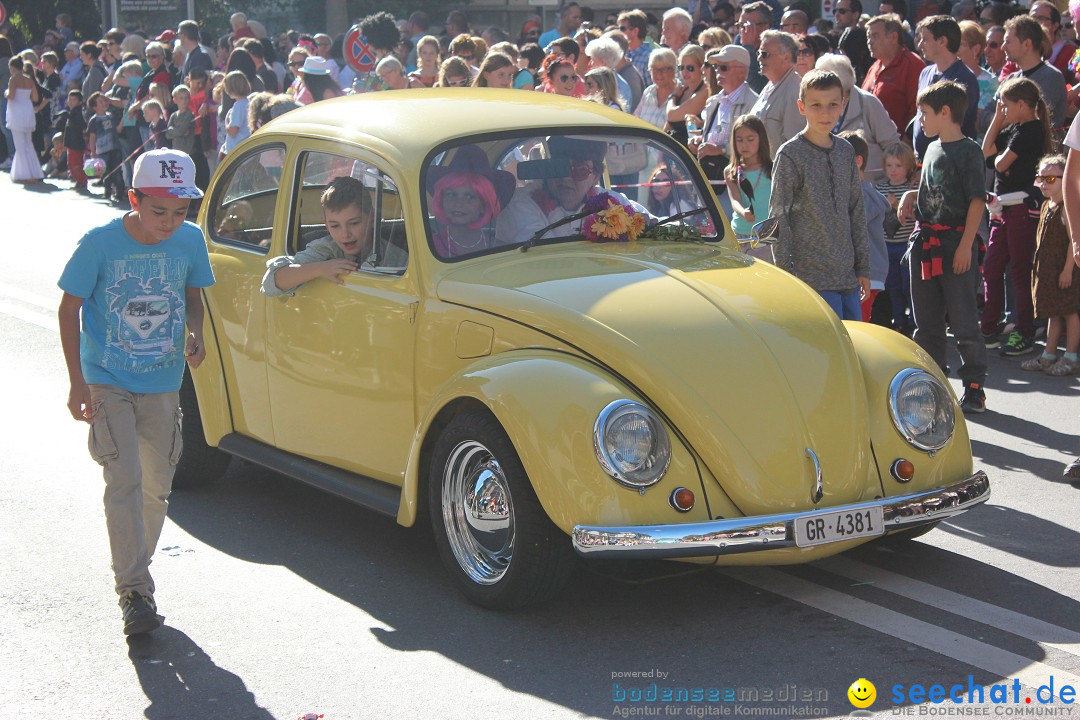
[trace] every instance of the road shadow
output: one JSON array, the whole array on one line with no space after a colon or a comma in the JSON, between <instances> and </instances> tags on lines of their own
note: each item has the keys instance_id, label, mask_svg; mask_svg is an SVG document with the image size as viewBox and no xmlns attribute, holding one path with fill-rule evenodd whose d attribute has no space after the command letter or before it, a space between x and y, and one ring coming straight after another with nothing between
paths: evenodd
<instances>
[{"instance_id":1,"label":"road shadow","mask_svg":"<svg viewBox=\"0 0 1080 720\"><path fill-rule=\"evenodd\" d=\"M615 564L580 564L563 595L546 605L513 612L488 612L468 603L454 589L439 562L429 533L399 527L395 522L254 466L236 462L224 480L213 489L173 493L169 517L187 532L213 548L245 561L281 566L375 618L379 624L368 631L386 647L401 653L432 652L493 680L511 692L531 695L586 715L612 716L615 672L655 669L668 673L668 684L685 687L780 686L826 692L830 714L850 711L845 689L859 676L910 684L970 670L947 657L924 651L916 653L905 642L745 584L712 569L686 574L688 566L674 563L635 564L629 573ZM913 541L901 553L865 550L910 577L940 584L1034 617L1079 630L1080 603L982 561ZM993 536L1007 519L975 512L951 531ZM1035 529L1042 538L1062 529L1029 516L1009 515L1016 538ZM1036 661L1046 654L1034 639L1009 637L1012 651ZM1055 561L1039 552L1038 560L1075 565L1076 550ZM1002 679L986 672L975 672L976 682L991 684ZM810 572L823 582L829 575L812 568L781 571L791 573ZM879 601L904 608L902 599L889 595ZM943 626L963 625L956 618L944 617ZM1076 548L1075 533L1068 531L1068 539Z\"/></svg>"},{"instance_id":2,"label":"road shadow","mask_svg":"<svg viewBox=\"0 0 1080 720\"><path fill-rule=\"evenodd\" d=\"M48 194L64 189L45 181L40 181L33 183L28 183L21 185L24 189L31 192Z\"/></svg>"},{"instance_id":3,"label":"road shadow","mask_svg":"<svg viewBox=\"0 0 1080 720\"><path fill-rule=\"evenodd\" d=\"M1049 566L1062 568L1080 566L1080 534L1074 530L1025 512L1001 505L986 504L978 509L939 525L939 529L954 535L966 538L1022 558Z\"/></svg>"},{"instance_id":4,"label":"road shadow","mask_svg":"<svg viewBox=\"0 0 1080 720\"><path fill-rule=\"evenodd\" d=\"M220 667L185 633L173 627L165 626L151 634L129 636L128 641L129 657L135 669L144 693L151 703L143 713L148 720L185 720L191 718L241 718L253 720L274 720L273 715L259 705L240 677Z\"/></svg>"}]
</instances>

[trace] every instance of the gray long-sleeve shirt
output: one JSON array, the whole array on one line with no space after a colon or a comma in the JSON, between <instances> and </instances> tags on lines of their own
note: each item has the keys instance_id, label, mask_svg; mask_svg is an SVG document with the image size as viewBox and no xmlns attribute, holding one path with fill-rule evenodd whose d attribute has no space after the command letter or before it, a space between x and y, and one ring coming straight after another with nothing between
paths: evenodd
<instances>
[{"instance_id":1,"label":"gray long-sleeve shirt","mask_svg":"<svg viewBox=\"0 0 1080 720\"><path fill-rule=\"evenodd\" d=\"M818 147L800 133L780 147L773 170L770 215L779 219L779 231L774 253L777 266L791 272L818 291L848 292L858 287L858 277L869 277L870 269L867 229L862 190L853 148L846 140L833 136L832 148Z\"/></svg>"}]
</instances>

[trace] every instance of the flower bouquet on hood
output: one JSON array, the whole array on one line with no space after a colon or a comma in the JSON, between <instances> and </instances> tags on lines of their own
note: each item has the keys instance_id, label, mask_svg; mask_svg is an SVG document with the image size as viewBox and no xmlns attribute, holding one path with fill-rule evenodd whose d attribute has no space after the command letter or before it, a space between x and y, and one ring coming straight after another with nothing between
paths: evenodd
<instances>
[{"instance_id":1,"label":"flower bouquet on hood","mask_svg":"<svg viewBox=\"0 0 1080 720\"><path fill-rule=\"evenodd\" d=\"M582 234L590 242L634 242L646 228L646 217L631 206L623 203L609 193L600 192L586 200L584 211L590 213L583 219Z\"/></svg>"}]
</instances>

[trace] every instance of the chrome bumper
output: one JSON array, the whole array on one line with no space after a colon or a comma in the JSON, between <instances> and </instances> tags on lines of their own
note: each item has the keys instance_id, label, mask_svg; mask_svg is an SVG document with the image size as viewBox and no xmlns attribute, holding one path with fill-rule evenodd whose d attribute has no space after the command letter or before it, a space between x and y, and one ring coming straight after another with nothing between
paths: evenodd
<instances>
[{"instance_id":1,"label":"chrome bumper","mask_svg":"<svg viewBox=\"0 0 1080 720\"><path fill-rule=\"evenodd\" d=\"M986 473L979 471L967 479L939 489L841 506L825 507L809 511L777 515L723 519L707 522L669 525L609 527L575 526L573 533L573 544L578 553L592 557L635 557L668 558L716 556L795 546L794 526L797 521L823 512L852 511L877 506L882 508L886 534L934 522L960 514L990 498L990 486Z\"/></svg>"}]
</instances>

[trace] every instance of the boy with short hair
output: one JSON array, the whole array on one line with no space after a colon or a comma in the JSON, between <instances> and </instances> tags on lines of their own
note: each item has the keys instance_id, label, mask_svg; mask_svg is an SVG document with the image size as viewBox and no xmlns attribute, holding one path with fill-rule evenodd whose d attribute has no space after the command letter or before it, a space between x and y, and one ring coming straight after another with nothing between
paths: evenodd
<instances>
[{"instance_id":1,"label":"boy with short hair","mask_svg":"<svg viewBox=\"0 0 1080 720\"><path fill-rule=\"evenodd\" d=\"M852 145L832 134L843 107L841 80L833 73L812 69L801 80L798 107L806 119L805 129L779 148L773 170L770 215L779 219L778 239L773 249L777 266L795 274L820 294L842 320L861 320L861 300L870 293L870 262L862 186Z\"/></svg>"},{"instance_id":2,"label":"boy with short hair","mask_svg":"<svg viewBox=\"0 0 1080 720\"><path fill-rule=\"evenodd\" d=\"M917 222L910 250L910 270L913 313L916 325L915 340L946 373L946 317L957 341L962 363L958 373L965 386L961 406L964 413L980 413L986 410L984 385L987 368L986 353L980 330L976 296L979 274L974 241L985 209L985 165L981 146L963 134L961 124L967 108L968 97L964 85L944 79L923 90L917 100L927 135L935 139L927 147L918 191L904 193L898 215L902 222L914 215Z\"/></svg>"},{"instance_id":3,"label":"boy with short hair","mask_svg":"<svg viewBox=\"0 0 1080 720\"><path fill-rule=\"evenodd\" d=\"M67 103L69 110L63 133L63 143L67 153L67 163L71 173L71 177L75 184L74 189L78 192L87 192L87 177L83 169L84 154L86 150L86 124L82 109L83 101L82 91L74 89L68 92Z\"/></svg>"},{"instance_id":4,"label":"boy with short hair","mask_svg":"<svg viewBox=\"0 0 1080 720\"><path fill-rule=\"evenodd\" d=\"M183 222L191 199L203 195L194 185L194 166L188 156L171 150L155 150L138 157L129 198L133 210L84 235L57 283L64 292L58 312L61 341L70 380L68 408L74 419L90 423L90 454L104 469L104 503L115 581L127 635L150 632L163 624L154 600L155 585L148 568L163 525L174 472L182 444L178 392L186 363L195 369L204 359L202 289L215 282L202 233L195 225Z\"/></svg>"},{"instance_id":5,"label":"boy with short hair","mask_svg":"<svg viewBox=\"0 0 1080 720\"><path fill-rule=\"evenodd\" d=\"M123 177L116 171L122 161L115 119L108 113L109 99L100 92L93 92L87 102L93 114L87 126L88 140L88 149L91 157L100 157L105 163L105 174L103 178L104 196L106 200L110 200L110 185L115 189L115 201L121 202L124 191Z\"/></svg>"},{"instance_id":6,"label":"boy with short hair","mask_svg":"<svg viewBox=\"0 0 1080 720\"><path fill-rule=\"evenodd\" d=\"M854 150L863 194L864 206L867 223L868 247L870 258L870 291L861 303L862 321L870 322L874 302L879 293L884 290L889 268L889 258L884 235L884 223L886 215L894 212L886 198L865 177L865 170L869 157L869 146L859 131L845 131L837 136L848 141Z\"/></svg>"},{"instance_id":7,"label":"boy with short hair","mask_svg":"<svg viewBox=\"0 0 1080 720\"><path fill-rule=\"evenodd\" d=\"M333 179L327 186L320 199L328 235L311 241L293 257L281 256L269 259L260 290L267 296L293 296L300 286L319 277L343 285L343 277L359 269L374 269L372 222L373 218L373 206L370 193L359 179L345 176ZM381 260L380 265L390 267L405 267L408 258L394 244L386 247L387 256Z\"/></svg>"}]
</instances>

